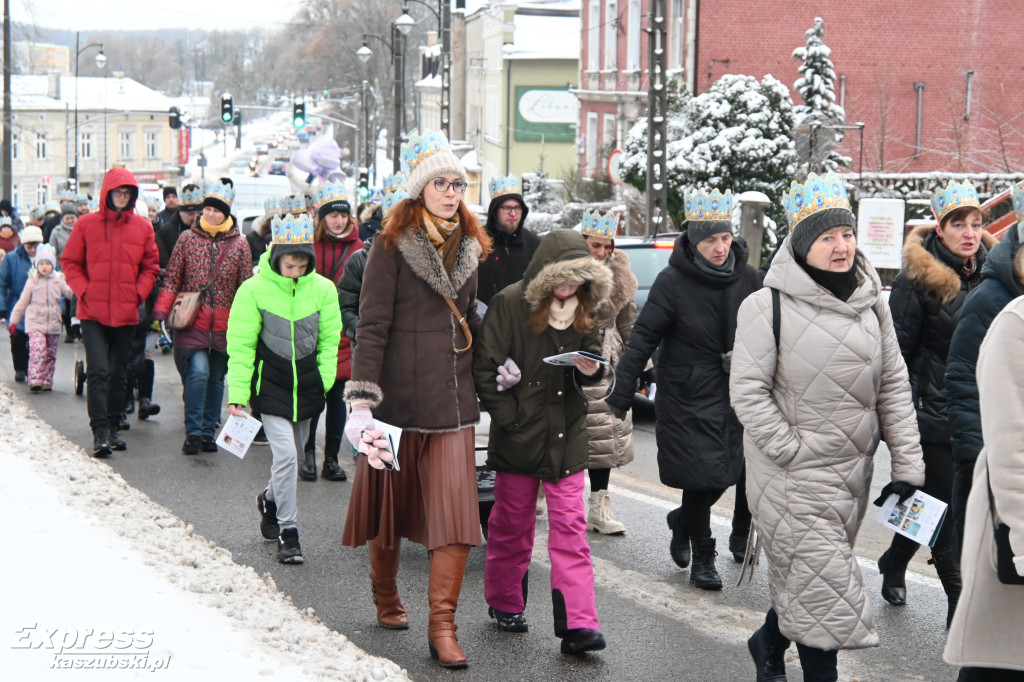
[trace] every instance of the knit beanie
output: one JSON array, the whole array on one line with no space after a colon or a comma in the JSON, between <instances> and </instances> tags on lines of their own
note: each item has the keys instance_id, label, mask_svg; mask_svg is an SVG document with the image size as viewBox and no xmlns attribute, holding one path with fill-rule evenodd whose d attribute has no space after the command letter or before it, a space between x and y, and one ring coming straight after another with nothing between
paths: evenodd
<instances>
[{"instance_id":1,"label":"knit beanie","mask_svg":"<svg viewBox=\"0 0 1024 682\"><path fill-rule=\"evenodd\" d=\"M418 198L426 184L441 176L456 175L464 182L468 182L468 177L461 163L452 151L449 141L442 132L427 130L423 135L411 136L407 144L403 146L401 154L401 166L407 177L406 188L410 199Z\"/></svg>"},{"instance_id":2,"label":"knit beanie","mask_svg":"<svg viewBox=\"0 0 1024 682\"><path fill-rule=\"evenodd\" d=\"M206 185L205 199L202 204L204 208L208 206L214 208L228 217L231 213L231 205L235 196L235 192L232 179L224 177L217 182Z\"/></svg>"},{"instance_id":3,"label":"knit beanie","mask_svg":"<svg viewBox=\"0 0 1024 682\"><path fill-rule=\"evenodd\" d=\"M709 190L694 187L684 191L684 212L686 220L683 225L683 229L687 232L690 243L695 245L715 234L732 231L731 221L733 206L733 198L731 190L727 189L724 194L716 188Z\"/></svg>"},{"instance_id":4,"label":"knit beanie","mask_svg":"<svg viewBox=\"0 0 1024 682\"><path fill-rule=\"evenodd\" d=\"M54 248L48 244L41 244L37 247L36 252L35 259L37 263L42 260L49 261L55 269L57 265L57 257Z\"/></svg>"},{"instance_id":5,"label":"knit beanie","mask_svg":"<svg viewBox=\"0 0 1024 682\"><path fill-rule=\"evenodd\" d=\"M62 202L60 208L61 216L68 215L78 215L77 207L76 204L69 202Z\"/></svg>"},{"instance_id":6,"label":"knit beanie","mask_svg":"<svg viewBox=\"0 0 1024 682\"><path fill-rule=\"evenodd\" d=\"M835 172L829 172L820 176L811 172L804 183L793 181L783 200L786 216L791 228L790 240L794 254L801 260L805 259L810 247L825 232L836 227L845 226L856 230L856 220L852 212L844 183L841 177Z\"/></svg>"},{"instance_id":7,"label":"knit beanie","mask_svg":"<svg viewBox=\"0 0 1024 682\"><path fill-rule=\"evenodd\" d=\"M856 233L856 220L851 210L844 208L829 208L809 216L798 223L793 229L790 237L794 254L804 260L812 244L825 232L836 227L843 226L852 227Z\"/></svg>"}]
</instances>

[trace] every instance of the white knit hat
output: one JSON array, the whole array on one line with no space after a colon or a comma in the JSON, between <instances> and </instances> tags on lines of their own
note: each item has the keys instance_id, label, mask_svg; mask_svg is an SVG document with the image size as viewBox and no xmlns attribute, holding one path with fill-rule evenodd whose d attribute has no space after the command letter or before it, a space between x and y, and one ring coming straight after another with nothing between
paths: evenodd
<instances>
[{"instance_id":1,"label":"white knit hat","mask_svg":"<svg viewBox=\"0 0 1024 682\"><path fill-rule=\"evenodd\" d=\"M26 225L22 231L20 238L23 244L30 243L43 243L43 234L40 227L33 225Z\"/></svg>"},{"instance_id":2,"label":"white knit hat","mask_svg":"<svg viewBox=\"0 0 1024 682\"><path fill-rule=\"evenodd\" d=\"M443 175L458 175L464 183L468 181L468 177L461 163L452 151L448 140L443 133L429 130L418 136L411 136L407 144L403 146L401 154L401 165L408 179L406 185L409 198L418 198L427 183Z\"/></svg>"}]
</instances>

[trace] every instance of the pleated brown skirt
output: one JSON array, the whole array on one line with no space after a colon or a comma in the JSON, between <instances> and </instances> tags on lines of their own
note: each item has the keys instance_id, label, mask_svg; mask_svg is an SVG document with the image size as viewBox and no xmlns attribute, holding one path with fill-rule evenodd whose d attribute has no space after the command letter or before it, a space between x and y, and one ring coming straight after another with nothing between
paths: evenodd
<instances>
[{"instance_id":1,"label":"pleated brown skirt","mask_svg":"<svg viewBox=\"0 0 1024 682\"><path fill-rule=\"evenodd\" d=\"M400 471L376 470L369 466L365 457L359 457L342 540L343 545L353 547L364 545L369 540L380 537L388 547L394 547L397 538L406 538L431 550L452 544L482 545L476 478L473 426L456 432L446 433L423 433L404 430L399 448Z\"/></svg>"}]
</instances>

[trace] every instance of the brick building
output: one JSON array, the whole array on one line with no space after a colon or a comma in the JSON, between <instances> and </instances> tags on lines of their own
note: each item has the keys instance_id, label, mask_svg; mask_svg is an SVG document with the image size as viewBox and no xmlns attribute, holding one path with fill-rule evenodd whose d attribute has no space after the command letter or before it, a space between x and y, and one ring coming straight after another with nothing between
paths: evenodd
<instances>
[{"instance_id":1,"label":"brick building","mask_svg":"<svg viewBox=\"0 0 1024 682\"><path fill-rule=\"evenodd\" d=\"M933 0L923 3L894 3L877 0L666 0L669 72L699 94L725 73L742 73L759 77L769 73L792 88L800 62L790 57L794 48L804 45L804 33L819 15L825 20L824 42L831 48L837 75L836 94L849 123L865 122L863 170L905 173L935 171L966 172L1016 172L1024 165L1024 87L1024 63L1016 41L1021 5L1013 0ZM647 87L647 35L649 0L583 0L580 96L580 172L599 170L609 148L622 142L630 126L645 110ZM853 158L852 170L859 170L859 133L849 132L839 150Z\"/></svg>"}]
</instances>

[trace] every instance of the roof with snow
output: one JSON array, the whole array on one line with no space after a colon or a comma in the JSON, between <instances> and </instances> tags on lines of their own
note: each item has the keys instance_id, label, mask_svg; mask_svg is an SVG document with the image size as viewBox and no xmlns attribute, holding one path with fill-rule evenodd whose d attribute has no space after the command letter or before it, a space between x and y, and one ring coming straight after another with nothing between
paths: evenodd
<instances>
[{"instance_id":1,"label":"roof with snow","mask_svg":"<svg viewBox=\"0 0 1024 682\"><path fill-rule=\"evenodd\" d=\"M100 111L105 110L158 112L166 113L173 104L169 98L128 77L117 78L79 77L77 87L77 110L82 111ZM76 79L72 76L59 76L59 98L50 97L50 75L11 75L12 107L15 111L63 111L76 108Z\"/></svg>"}]
</instances>

